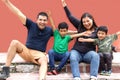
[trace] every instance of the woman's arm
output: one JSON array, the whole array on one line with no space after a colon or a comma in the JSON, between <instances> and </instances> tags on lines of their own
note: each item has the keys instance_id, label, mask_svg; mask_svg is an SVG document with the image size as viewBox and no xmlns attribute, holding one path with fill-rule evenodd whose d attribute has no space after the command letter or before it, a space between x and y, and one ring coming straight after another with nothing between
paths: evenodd
<instances>
[{"instance_id":1,"label":"woman's arm","mask_svg":"<svg viewBox=\"0 0 120 80\"><path fill-rule=\"evenodd\" d=\"M66 3L65 0L61 0L62 4L62 5L64 8L66 14L69 20L74 26L77 30L78 28L78 27L80 23L80 21L76 18L73 16L72 15L68 8Z\"/></svg>"}]
</instances>

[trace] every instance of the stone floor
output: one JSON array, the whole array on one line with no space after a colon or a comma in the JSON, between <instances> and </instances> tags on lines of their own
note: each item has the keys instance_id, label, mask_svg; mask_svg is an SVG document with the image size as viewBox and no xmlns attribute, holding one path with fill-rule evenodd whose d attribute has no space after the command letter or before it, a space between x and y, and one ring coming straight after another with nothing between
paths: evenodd
<instances>
[{"instance_id":1,"label":"stone floor","mask_svg":"<svg viewBox=\"0 0 120 80\"><path fill-rule=\"evenodd\" d=\"M38 80L39 75L37 74L39 73L12 73L11 76L6 80ZM46 80L74 80L72 78L72 74L70 73L60 73L62 74L48 76L47 74ZM120 80L120 73L112 73L111 76L104 76L98 75L98 80ZM81 73L81 79L84 80L89 80L89 74L87 73Z\"/></svg>"}]
</instances>

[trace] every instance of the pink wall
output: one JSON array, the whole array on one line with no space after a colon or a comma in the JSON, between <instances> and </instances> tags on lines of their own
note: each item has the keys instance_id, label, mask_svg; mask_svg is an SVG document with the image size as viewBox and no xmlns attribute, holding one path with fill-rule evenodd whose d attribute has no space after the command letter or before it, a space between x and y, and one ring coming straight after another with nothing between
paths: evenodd
<instances>
[{"instance_id":1,"label":"pink wall","mask_svg":"<svg viewBox=\"0 0 120 80\"><path fill-rule=\"evenodd\" d=\"M107 25L109 28L109 33L115 33L115 32L120 30L120 11L120 0L66 0L70 9L73 14L74 15L79 18L83 14L81 13L87 12L91 13L94 17L97 24L100 25ZM0 52L7 52L8 47L11 40L16 39L22 42L23 43L25 43L27 32L26 33L26 28L22 25L20 21L14 14L10 12L6 6L0 1L0 28L1 26L0 33ZM63 8L61 4L61 0L11 0L13 4L17 6L25 15L35 21L36 20L36 16L38 12L43 11L51 10L56 27L57 26L59 22L65 21L69 23L70 29L71 29L75 30L71 24L66 17L65 13L64 12ZM120 40L118 40L113 44L120 47ZM52 47L52 43L50 40L49 43L47 50ZM73 44L74 42L74 39L70 44L70 49Z\"/></svg>"}]
</instances>

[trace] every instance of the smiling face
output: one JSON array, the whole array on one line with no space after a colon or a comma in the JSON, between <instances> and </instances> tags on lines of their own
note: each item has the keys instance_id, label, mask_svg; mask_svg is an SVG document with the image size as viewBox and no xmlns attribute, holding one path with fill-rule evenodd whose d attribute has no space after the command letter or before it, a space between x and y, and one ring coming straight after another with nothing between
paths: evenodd
<instances>
[{"instance_id":1,"label":"smiling face","mask_svg":"<svg viewBox=\"0 0 120 80\"><path fill-rule=\"evenodd\" d=\"M37 24L40 29L44 29L47 23L48 23L48 19L47 16L39 15L36 22Z\"/></svg>"},{"instance_id":2,"label":"smiling face","mask_svg":"<svg viewBox=\"0 0 120 80\"><path fill-rule=\"evenodd\" d=\"M82 22L84 27L88 30L90 30L91 29L93 24L93 20L88 17L84 17L86 18L82 18Z\"/></svg>"},{"instance_id":3,"label":"smiling face","mask_svg":"<svg viewBox=\"0 0 120 80\"><path fill-rule=\"evenodd\" d=\"M106 32L102 31L98 31L97 34L99 40L103 40L107 35Z\"/></svg>"},{"instance_id":4,"label":"smiling face","mask_svg":"<svg viewBox=\"0 0 120 80\"><path fill-rule=\"evenodd\" d=\"M94 31L97 27L97 26L93 17L90 13L86 12L83 14L82 15L80 21L80 28L87 30Z\"/></svg>"}]
</instances>

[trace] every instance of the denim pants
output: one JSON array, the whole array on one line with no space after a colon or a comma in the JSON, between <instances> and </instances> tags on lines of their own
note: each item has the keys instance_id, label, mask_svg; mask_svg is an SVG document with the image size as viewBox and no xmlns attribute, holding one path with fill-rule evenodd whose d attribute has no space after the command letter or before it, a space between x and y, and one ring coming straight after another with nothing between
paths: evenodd
<instances>
[{"instance_id":1,"label":"denim pants","mask_svg":"<svg viewBox=\"0 0 120 80\"><path fill-rule=\"evenodd\" d=\"M79 63L82 62L89 63L90 65L90 78L92 76L97 77L98 73L100 59L98 54L94 51L90 51L84 54L83 53L79 53L79 52L75 50L71 50L70 55L70 62L71 70L74 78L75 77L80 77Z\"/></svg>"},{"instance_id":2,"label":"denim pants","mask_svg":"<svg viewBox=\"0 0 120 80\"><path fill-rule=\"evenodd\" d=\"M54 66L55 62L56 61L60 61L59 65L58 65L57 69L61 70L63 68L67 61L69 57L70 53L68 51L62 54L60 54L56 52L52 49L48 51L49 59L49 63L50 69L55 69L55 64Z\"/></svg>"}]
</instances>

